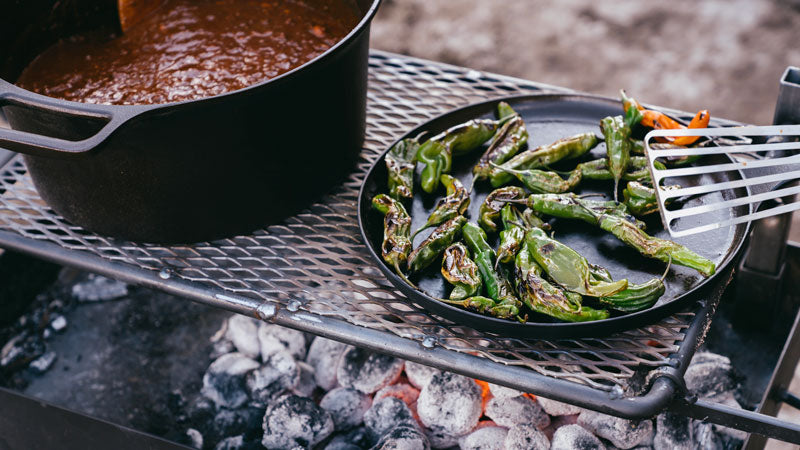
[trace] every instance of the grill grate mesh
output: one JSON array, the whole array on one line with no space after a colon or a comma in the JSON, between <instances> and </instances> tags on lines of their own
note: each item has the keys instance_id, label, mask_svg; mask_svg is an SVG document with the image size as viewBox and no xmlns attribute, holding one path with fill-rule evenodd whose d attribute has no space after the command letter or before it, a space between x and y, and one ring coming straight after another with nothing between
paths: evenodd
<instances>
[{"instance_id":1,"label":"grill grate mesh","mask_svg":"<svg viewBox=\"0 0 800 450\"><path fill-rule=\"evenodd\" d=\"M494 97L541 92L567 91L525 81L373 51L369 63L368 121L366 143L357 168L342 185L319 202L281 224L244 236L187 246L161 246L120 241L95 235L71 224L50 210L37 194L20 158L16 156L0 176L0 230L13 232L29 239L53 243L75 252L96 255L107 261L132 265L144 270L163 272L182 279L245 296L283 304L315 314L333 317L358 325L418 341L434 342L445 349L482 356L503 365L521 366L555 378L565 379L603 390L626 389L634 376L668 364L668 355L676 351L694 317L694 312L678 313L654 325L617 334L610 337L562 340L527 340L499 338L433 316L405 300L375 268L360 238L356 216L357 192L369 166L386 146L408 129L454 107Z\"/></svg>"}]
</instances>

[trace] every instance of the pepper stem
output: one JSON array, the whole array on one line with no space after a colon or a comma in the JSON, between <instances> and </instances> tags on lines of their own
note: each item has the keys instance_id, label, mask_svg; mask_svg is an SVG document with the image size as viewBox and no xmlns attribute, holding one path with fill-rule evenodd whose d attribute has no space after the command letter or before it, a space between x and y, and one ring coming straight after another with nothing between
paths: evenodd
<instances>
[{"instance_id":1,"label":"pepper stem","mask_svg":"<svg viewBox=\"0 0 800 450\"><path fill-rule=\"evenodd\" d=\"M614 201L617 202L618 202L618 191L619 179L615 179L614 186Z\"/></svg>"},{"instance_id":2,"label":"pepper stem","mask_svg":"<svg viewBox=\"0 0 800 450\"><path fill-rule=\"evenodd\" d=\"M396 272L403 280L414 288L419 289L414 283L409 280L399 267L398 263L399 262L395 261L394 266L394 268Z\"/></svg>"},{"instance_id":3,"label":"pepper stem","mask_svg":"<svg viewBox=\"0 0 800 450\"><path fill-rule=\"evenodd\" d=\"M412 243L416 235L422 231L423 231L428 228L430 228L430 226L426 224L422 227L418 229L410 236L410 241L411 239Z\"/></svg>"},{"instance_id":4,"label":"pepper stem","mask_svg":"<svg viewBox=\"0 0 800 450\"><path fill-rule=\"evenodd\" d=\"M506 168L500 165L495 164L495 163L490 161L489 163L491 167L501 170L508 173L515 174L521 173L523 172L513 169Z\"/></svg>"},{"instance_id":5,"label":"pepper stem","mask_svg":"<svg viewBox=\"0 0 800 450\"><path fill-rule=\"evenodd\" d=\"M672 261L672 256L673 255L669 254L669 259L668 264L664 272L661 277L661 279L662 283L663 283L671 267Z\"/></svg>"}]
</instances>

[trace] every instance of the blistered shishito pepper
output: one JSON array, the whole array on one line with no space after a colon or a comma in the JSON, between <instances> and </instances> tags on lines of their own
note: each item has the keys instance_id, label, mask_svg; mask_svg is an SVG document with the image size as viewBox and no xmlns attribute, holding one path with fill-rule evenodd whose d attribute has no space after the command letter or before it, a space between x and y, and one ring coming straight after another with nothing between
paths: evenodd
<instances>
[{"instance_id":1,"label":"blistered shishito pepper","mask_svg":"<svg viewBox=\"0 0 800 450\"><path fill-rule=\"evenodd\" d=\"M631 145L630 149L632 155L645 155L646 149L645 145L643 140L635 139L631 138L630 141Z\"/></svg>"},{"instance_id":2,"label":"blistered shishito pepper","mask_svg":"<svg viewBox=\"0 0 800 450\"><path fill-rule=\"evenodd\" d=\"M438 225L457 216L462 215L469 205L470 201L469 193L463 185L460 180L447 174L441 175L441 183L446 187L447 195L438 202L434 210L430 215L424 225L412 234L412 240L421 231L430 227Z\"/></svg>"},{"instance_id":3,"label":"blistered shishito pepper","mask_svg":"<svg viewBox=\"0 0 800 450\"><path fill-rule=\"evenodd\" d=\"M494 222L501 216L501 210L509 200L520 200L525 198L527 194L523 188L516 186L508 186L502 188L496 189L489 194L479 208L479 217L478 221L481 227L487 232L492 233L497 232L499 226Z\"/></svg>"},{"instance_id":4,"label":"blistered shishito pepper","mask_svg":"<svg viewBox=\"0 0 800 450\"><path fill-rule=\"evenodd\" d=\"M472 260L469 255L468 250L464 244L459 242L449 246L444 253L441 271L445 279L454 286L449 297L452 300L460 300L477 295L480 291L482 284L477 265Z\"/></svg>"},{"instance_id":5,"label":"blistered shishito pepper","mask_svg":"<svg viewBox=\"0 0 800 450\"><path fill-rule=\"evenodd\" d=\"M502 168L520 170L545 168L561 160L575 158L581 156L596 146L599 141L595 133L584 133L561 139L551 144L527 150L518 154L506 162L502 164ZM498 169L493 169L490 176L492 186L499 187L513 180L513 175Z\"/></svg>"},{"instance_id":6,"label":"blistered shishito pepper","mask_svg":"<svg viewBox=\"0 0 800 450\"><path fill-rule=\"evenodd\" d=\"M645 186L637 182L633 181L628 183L626 187L623 191L623 198L629 212L635 216L640 217L651 214L658 211L658 203L656 198L655 189Z\"/></svg>"},{"instance_id":7,"label":"blistered shishito pepper","mask_svg":"<svg viewBox=\"0 0 800 450\"><path fill-rule=\"evenodd\" d=\"M381 251L382 257L387 264L394 268L399 275L404 276L401 269L407 263L409 252L411 252L412 244L409 235L411 223L411 219L402 204L398 201L385 194L379 194L374 197L372 201L372 207L384 215L384 238L381 247Z\"/></svg>"},{"instance_id":8,"label":"blistered shishito pepper","mask_svg":"<svg viewBox=\"0 0 800 450\"><path fill-rule=\"evenodd\" d=\"M479 180L488 178L491 173L491 168L490 163L501 164L513 156L524 146L528 139L529 135L525 126L524 120L516 114L512 108L505 102L499 102L497 109L498 117L502 119L509 116L516 116L509 119L497 132L489 147L473 168L473 180Z\"/></svg>"},{"instance_id":9,"label":"blistered shishito pepper","mask_svg":"<svg viewBox=\"0 0 800 450\"><path fill-rule=\"evenodd\" d=\"M583 179L598 180L613 180L613 176L610 171L608 165L608 160L605 158L598 159L579 164L575 169L581 171ZM622 177L623 180L632 181L649 182L651 178L649 170L647 166L647 158L638 156L630 158L628 169ZM662 169L667 168L657 160L655 166Z\"/></svg>"},{"instance_id":10,"label":"blistered shishito pepper","mask_svg":"<svg viewBox=\"0 0 800 450\"><path fill-rule=\"evenodd\" d=\"M551 284L541 276L542 270L531 254L527 244L523 244L515 259L515 266L517 291L523 304L533 311L570 322L577 322L597 320L601 320L609 317L608 311L596 310L582 305L582 297L578 294L566 291Z\"/></svg>"},{"instance_id":11,"label":"blistered shishito pepper","mask_svg":"<svg viewBox=\"0 0 800 450\"><path fill-rule=\"evenodd\" d=\"M570 173L569 178L565 181L557 172L534 169L528 169L520 170L510 169L499 166L493 164L492 167L511 174L521 181L524 186L534 193L562 193L574 190L580 183L582 176L581 170L574 170Z\"/></svg>"},{"instance_id":12,"label":"blistered shishito pepper","mask_svg":"<svg viewBox=\"0 0 800 450\"><path fill-rule=\"evenodd\" d=\"M386 155L385 162L388 173L388 179L389 195L397 200L410 199L413 197L413 180L419 143L416 139L404 139L394 145Z\"/></svg>"},{"instance_id":13,"label":"blistered shishito pepper","mask_svg":"<svg viewBox=\"0 0 800 450\"><path fill-rule=\"evenodd\" d=\"M538 263L551 279L565 289L579 294L594 297L600 297L612 295L627 288L628 283L626 279L610 282L596 279L592 274L587 260L571 248L548 236L542 229L532 228L526 232L525 242L534 259Z\"/></svg>"},{"instance_id":14,"label":"blistered shishito pepper","mask_svg":"<svg viewBox=\"0 0 800 450\"><path fill-rule=\"evenodd\" d=\"M567 193L565 194L533 194L527 197L526 202L527 206L537 212L550 216L567 219L578 219L593 225L598 225L598 220L600 214L611 214L624 216L628 216L625 204L612 201L600 201L581 198L573 193ZM631 221L636 219L629 218Z\"/></svg>"},{"instance_id":15,"label":"blistered shishito pepper","mask_svg":"<svg viewBox=\"0 0 800 450\"><path fill-rule=\"evenodd\" d=\"M526 221L532 218L539 218L531 214L524 215L519 212L516 207L510 204L506 204L501 211L501 218L504 226L504 230L500 232L500 242L496 254L496 264L501 263L508 263L512 262L524 239L525 230L535 225Z\"/></svg>"},{"instance_id":16,"label":"blistered shishito pepper","mask_svg":"<svg viewBox=\"0 0 800 450\"><path fill-rule=\"evenodd\" d=\"M477 225L468 221L463 227L462 231L465 242L472 252L479 271L488 296L493 299L499 304L520 306L521 304L514 294L514 291L502 267L495 271L494 262L494 253L492 249L486 241L486 235L482 229Z\"/></svg>"},{"instance_id":17,"label":"blistered shishito pepper","mask_svg":"<svg viewBox=\"0 0 800 450\"><path fill-rule=\"evenodd\" d=\"M618 188L619 182L626 170L630 161L630 128L626 126L621 116L615 116L613 117L607 117L601 120L601 129L604 134L610 171L614 180L614 199L617 200L618 196Z\"/></svg>"},{"instance_id":18,"label":"blistered shishito pepper","mask_svg":"<svg viewBox=\"0 0 800 450\"><path fill-rule=\"evenodd\" d=\"M432 232L430 236L421 243L420 246L413 250L408 258L408 269L409 273L416 273L421 271L436 261L436 260L444 251L449 246L459 238L461 234L461 229L466 220L463 216L458 216L440 225Z\"/></svg>"},{"instance_id":19,"label":"blistered shishito pepper","mask_svg":"<svg viewBox=\"0 0 800 450\"><path fill-rule=\"evenodd\" d=\"M692 268L707 277L714 274L716 267L714 263L683 246L675 242L651 236L627 221L617 216L604 214L599 217L599 226L609 232L644 256Z\"/></svg>"},{"instance_id":20,"label":"blistered shishito pepper","mask_svg":"<svg viewBox=\"0 0 800 450\"><path fill-rule=\"evenodd\" d=\"M422 144L419 148L417 154L417 160L424 165L423 169L420 176L420 184L423 190L427 193L431 193L435 191L439 184L440 178L442 174L450 172L452 164L452 155L450 150L444 143L431 139Z\"/></svg>"},{"instance_id":21,"label":"blistered shishito pepper","mask_svg":"<svg viewBox=\"0 0 800 450\"><path fill-rule=\"evenodd\" d=\"M629 284L628 288L614 295L597 299L601 302L607 304L613 309L627 313L643 310L651 307L665 292L666 288L663 281L669 271L670 265L669 263L661 278L654 278L644 283L636 285Z\"/></svg>"},{"instance_id":22,"label":"blistered shishito pepper","mask_svg":"<svg viewBox=\"0 0 800 450\"><path fill-rule=\"evenodd\" d=\"M510 319L517 318L519 314L519 307L512 304L500 304L489 298L482 296L475 296L460 300L454 300L438 299L441 301L450 304L460 306L466 309L473 310L482 314L488 314L494 317L506 319Z\"/></svg>"}]
</instances>

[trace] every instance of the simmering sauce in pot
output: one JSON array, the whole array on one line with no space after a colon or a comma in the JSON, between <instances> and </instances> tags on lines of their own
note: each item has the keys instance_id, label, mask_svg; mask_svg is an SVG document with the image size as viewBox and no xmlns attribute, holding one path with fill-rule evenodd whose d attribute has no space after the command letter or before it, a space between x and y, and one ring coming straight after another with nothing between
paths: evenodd
<instances>
[{"instance_id":1,"label":"simmering sauce in pot","mask_svg":"<svg viewBox=\"0 0 800 450\"><path fill-rule=\"evenodd\" d=\"M318 56L345 36L358 22L359 14L347 0L165 0L159 9L123 34L111 35L99 31L75 36L56 43L33 60L16 81L19 86L47 96L98 104L151 104L196 99L239 89L284 73Z\"/></svg>"}]
</instances>

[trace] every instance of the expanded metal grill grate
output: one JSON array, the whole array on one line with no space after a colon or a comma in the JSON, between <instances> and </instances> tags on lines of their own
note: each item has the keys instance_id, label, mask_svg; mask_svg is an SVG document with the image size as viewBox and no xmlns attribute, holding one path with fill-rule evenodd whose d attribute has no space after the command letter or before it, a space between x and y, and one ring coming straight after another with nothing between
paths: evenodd
<instances>
[{"instance_id":1,"label":"expanded metal grill grate","mask_svg":"<svg viewBox=\"0 0 800 450\"><path fill-rule=\"evenodd\" d=\"M266 302L279 303L290 310L337 318L356 325L396 335L430 346L481 356L501 364L526 367L544 375L578 382L600 390L625 389L636 374L642 377L654 367L669 365L668 355L676 351L696 313L683 311L656 324L603 338L560 340L510 339L482 333L434 316L407 301L376 269L361 240L355 214L359 186L371 162L399 135L422 122L455 107L494 97L550 91L566 91L525 81L373 51L370 57L367 137L357 168L343 185L314 205L282 223L246 236L192 245L168 246L141 244L102 237L70 224L47 207L36 192L20 158L13 159L0 178L0 231L10 231L27 239L50 242L79 255L92 254L108 261L157 272L165 279L181 279Z\"/></svg>"}]
</instances>

